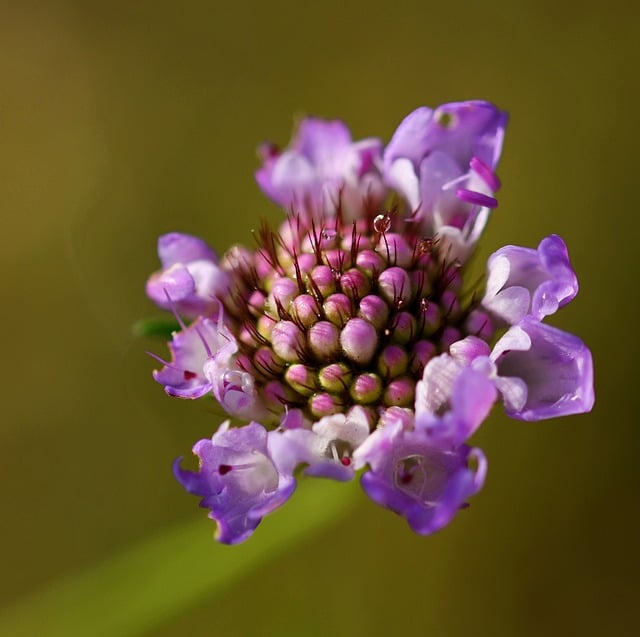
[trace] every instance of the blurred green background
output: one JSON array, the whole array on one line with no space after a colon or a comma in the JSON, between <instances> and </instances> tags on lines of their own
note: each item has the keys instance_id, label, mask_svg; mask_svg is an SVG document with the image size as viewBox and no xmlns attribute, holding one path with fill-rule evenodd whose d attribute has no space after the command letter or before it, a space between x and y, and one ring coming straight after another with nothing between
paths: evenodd
<instances>
[{"instance_id":1,"label":"blurred green background","mask_svg":"<svg viewBox=\"0 0 640 637\"><path fill-rule=\"evenodd\" d=\"M524 1L483 3L384 2L88 2L55 0L47 3L13 2L0 6L0 158L3 417L1 426L0 631L3 635L301 635L631 635L637 620L639 552L638 545L637 449L638 339L636 335L638 232L639 11L630 3ZM496 412L475 438L490 459L486 488L447 530L429 538L413 536L403 520L371 504L357 488L308 485L291 506L264 521L251 547L222 548L210 540L213 525L172 479L169 464L220 421L210 404L171 401L150 378L154 364L143 352L163 345L134 340L129 326L155 311L143 294L145 278L156 266L156 235L173 229L201 234L221 252L233 242L251 242L250 231L263 215L277 221L279 214L254 185L255 147L266 138L287 143L296 113L344 118L357 138L376 134L387 140L403 116L418 105L473 98L490 99L512 114L500 171L504 185L497 210L481 243L481 260L506 242L532 246L552 231L567 239L582 291L552 322L581 336L594 349L597 401L593 414L532 424L508 421Z\"/></svg>"}]
</instances>

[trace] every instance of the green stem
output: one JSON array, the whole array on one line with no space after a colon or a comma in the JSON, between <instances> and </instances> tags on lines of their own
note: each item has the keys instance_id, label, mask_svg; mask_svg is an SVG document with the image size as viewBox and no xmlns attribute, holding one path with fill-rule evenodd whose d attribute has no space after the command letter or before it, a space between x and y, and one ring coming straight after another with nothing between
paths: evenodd
<instances>
[{"instance_id":1,"label":"green stem","mask_svg":"<svg viewBox=\"0 0 640 637\"><path fill-rule=\"evenodd\" d=\"M76 574L53 581L49 586L0 611L0 634L15 637L32 637L37 634L52 637L90 636L95 637L135 637L145 634L225 589L236 580L255 568L326 528L348 510L355 486L315 480L313 484L303 484L290 502L263 522L254 535L241 546L224 546L216 544L211 536L211 522L201 518L165 532L132 547L104 562Z\"/></svg>"}]
</instances>

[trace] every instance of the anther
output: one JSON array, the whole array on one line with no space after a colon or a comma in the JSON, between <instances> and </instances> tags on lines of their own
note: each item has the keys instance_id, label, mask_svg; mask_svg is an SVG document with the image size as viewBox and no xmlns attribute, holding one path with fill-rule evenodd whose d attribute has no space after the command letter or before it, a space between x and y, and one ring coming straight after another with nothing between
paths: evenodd
<instances>
[{"instance_id":1,"label":"anther","mask_svg":"<svg viewBox=\"0 0 640 637\"><path fill-rule=\"evenodd\" d=\"M494 172L481 160L477 157L473 156L470 161L470 167L485 183L493 192L497 191L501 186L500 180Z\"/></svg>"},{"instance_id":2,"label":"anther","mask_svg":"<svg viewBox=\"0 0 640 637\"><path fill-rule=\"evenodd\" d=\"M461 188L456 191L456 197L461 200L478 206L490 208L497 208L498 204L497 200L493 197L477 192Z\"/></svg>"}]
</instances>

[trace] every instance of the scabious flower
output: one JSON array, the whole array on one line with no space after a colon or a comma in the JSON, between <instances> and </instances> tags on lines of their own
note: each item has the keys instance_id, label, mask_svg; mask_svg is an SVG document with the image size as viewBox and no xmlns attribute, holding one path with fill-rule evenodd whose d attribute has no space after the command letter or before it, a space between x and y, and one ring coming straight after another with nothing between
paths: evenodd
<instances>
[{"instance_id":1,"label":"scabious flower","mask_svg":"<svg viewBox=\"0 0 640 637\"><path fill-rule=\"evenodd\" d=\"M175 233L159 238L162 271L151 276L146 291L157 304L176 313L181 325L169 344L172 359L153 375L170 396L197 400L209 394L232 418L192 449L201 463L195 472L175 466L175 476L188 492L198 495L218 526L217 540L228 544L245 541L266 514L281 506L293 493L299 475L349 480L360 474L363 489L372 500L404 517L415 532L426 535L443 528L483 485L488 464L483 452L467 443L498 401L512 418L530 421L589 411L594 402L592 358L582 340L541 321L574 298L579 287L563 240L551 234L535 249L506 245L489 258L486 291L469 289L464 282L467 260L483 230L500 184L495 172L506 126L506 114L487 102L471 101L415 110L402 122L385 149L376 138L354 142L343 122L303 119L288 150L264 144L257 182L266 195L285 209L286 216L279 230L261 226L256 250L234 245L220 260L202 239Z\"/></svg>"}]
</instances>

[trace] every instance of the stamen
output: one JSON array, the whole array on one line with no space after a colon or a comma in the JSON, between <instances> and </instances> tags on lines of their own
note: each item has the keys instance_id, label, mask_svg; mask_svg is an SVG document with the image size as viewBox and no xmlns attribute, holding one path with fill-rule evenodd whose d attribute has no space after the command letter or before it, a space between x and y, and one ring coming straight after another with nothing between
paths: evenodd
<instances>
[{"instance_id":1,"label":"stamen","mask_svg":"<svg viewBox=\"0 0 640 637\"><path fill-rule=\"evenodd\" d=\"M195 330L196 332L201 341L206 352L208 357L211 358L213 354L211 349L209 345L198 327L196 325Z\"/></svg>"},{"instance_id":2,"label":"stamen","mask_svg":"<svg viewBox=\"0 0 640 637\"><path fill-rule=\"evenodd\" d=\"M457 189L456 194L457 198L461 200L472 204L482 206L480 207L496 208L498 204L497 200L493 197L488 196L481 193L472 191L465 189Z\"/></svg>"},{"instance_id":3,"label":"stamen","mask_svg":"<svg viewBox=\"0 0 640 637\"><path fill-rule=\"evenodd\" d=\"M172 300L166 287L163 290L170 306L175 319L183 330L186 330L186 326L182 319L178 313L174 303Z\"/></svg>"},{"instance_id":4,"label":"stamen","mask_svg":"<svg viewBox=\"0 0 640 637\"><path fill-rule=\"evenodd\" d=\"M442 185L441 189L444 191L449 190L454 186L468 179L469 175L470 174L466 173L459 176L449 181Z\"/></svg>"},{"instance_id":5,"label":"stamen","mask_svg":"<svg viewBox=\"0 0 640 637\"><path fill-rule=\"evenodd\" d=\"M493 192L497 191L501 186L501 182L497 175L481 160L477 157L472 157L470 161L470 167L485 183Z\"/></svg>"},{"instance_id":6,"label":"stamen","mask_svg":"<svg viewBox=\"0 0 640 637\"><path fill-rule=\"evenodd\" d=\"M145 353L166 367L177 370L183 372L182 368L176 366L166 361L159 356L152 352L148 351L145 352Z\"/></svg>"},{"instance_id":7,"label":"stamen","mask_svg":"<svg viewBox=\"0 0 640 637\"><path fill-rule=\"evenodd\" d=\"M428 478L428 474L427 469L424 464L424 458L418 455L413 455L400 459L397 463L394 478L397 486L401 488L409 485L414 482L414 478L422 478L417 484L412 484L413 491L420 490Z\"/></svg>"},{"instance_id":8,"label":"stamen","mask_svg":"<svg viewBox=\"0 0 640 637\"><path fill-rule=\"evenodd\" d=\"M223 476L233 470L238 470L249 469L255 467L255 463L245 463L243 464L232 465L224 464L220 464L218 467L218 471L219 475Z\"/></svg>"}]
</instances>

